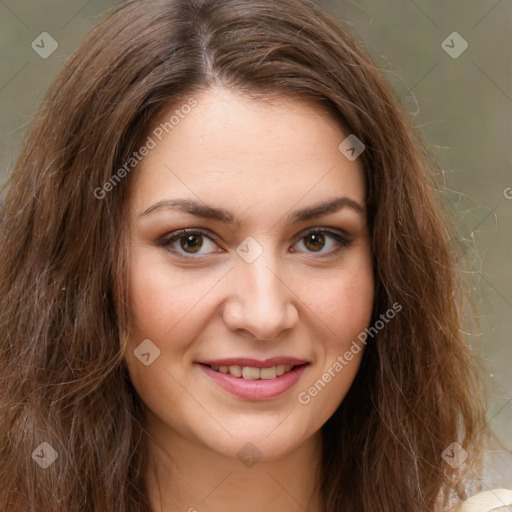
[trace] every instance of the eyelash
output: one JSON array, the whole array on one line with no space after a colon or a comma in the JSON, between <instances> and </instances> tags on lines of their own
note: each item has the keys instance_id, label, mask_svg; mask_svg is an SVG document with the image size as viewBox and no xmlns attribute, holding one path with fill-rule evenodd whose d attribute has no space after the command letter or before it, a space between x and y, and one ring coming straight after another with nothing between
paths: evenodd
<instances>
[{"instance_id":1,"label":"eyelash","mask_svg":"<svg viewBox=\"0 0 512 512\"><path fill-rule=\"evenodd\" d=\"M215 243L209 231L199 228L186 228L168 234L158 240L158 245L165 248L178 255L188 259L201 257L211 253L195 255L196 253L179 252L169 248L173 243L188 235L202 235L209 239ZM296 243L301 241L308 236L312 234L318 234L327 235L334 239L338 246L335 250L325 252L305 251L311 254L319 254L321 258L326 255L331 255L337 253L341 250L351 245L352 240L338 233L325 228L314 228L300 234L299 240Z\"/></svg>"}]
</instances>

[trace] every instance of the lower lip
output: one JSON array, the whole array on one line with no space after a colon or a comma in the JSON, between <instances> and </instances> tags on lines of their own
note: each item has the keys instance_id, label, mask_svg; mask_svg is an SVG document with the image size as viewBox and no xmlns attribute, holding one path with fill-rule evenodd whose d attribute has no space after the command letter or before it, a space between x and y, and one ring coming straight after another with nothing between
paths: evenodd
<instances>
[{"instance_id":1,"label":"lower lip","mask_svg":"<svg viewBox=\"0 0 512 512\"><path fill-rule=\"evenodd\" d=\"M200 364L201 369L220 386L225 390L239 397L249 400L266 400L278 397L288 391L299 379L306 368L307 364L301 365L282 375L273 379L246 379L215 371L210 366L206 365Z\"/></svg>"}]
</instances>

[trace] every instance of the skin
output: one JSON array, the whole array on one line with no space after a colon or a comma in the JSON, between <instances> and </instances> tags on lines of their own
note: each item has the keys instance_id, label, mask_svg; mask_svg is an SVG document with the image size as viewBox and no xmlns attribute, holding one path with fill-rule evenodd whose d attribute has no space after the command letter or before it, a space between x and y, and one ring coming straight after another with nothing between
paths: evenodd
<instances>
[{"instance_id":1,"label":"skin","mask_svg":"<svg viewBox=\"0 0 512 512\"><path fill-rule=\"evenodd\" d=\"M153 511L246 512L320 511L319 495L313 491L321 450L320 428L336 410L353 382L362 356L362 350L307 404L300 403L297 395L311 387L370 323L374 293L370 240L366 218L364 175L360 161L348 161L337 148L349 133L314 103L292 98L264 102L223 88L215 88L194 96L199 103L141 162L131 177L129 207L130 248L129 283L133 333L125 358L133 385L145 404L149 462L145 473ZM277 398L260 401L241 399L223 390L203 371L196 361L238 356L262 359L283 355L299 357L310 363L293 388ZM165 207L141 214L160 200L184 198L231 211L241 222L238 226ZM343 195L360 205L361 213L349 207L292 225L286 219L294 212ZM166 247L157 243L163 236L183 228L204 228L212 234L198 238L188 253L178 240ZM146 367L133 352L147 338L160 350L160 355ZM252 263L247 263L235 250L249 236L264 250ZM350 238L351 244L343 247L330 234L313 240L302 232L323 227ZM236 455L250 441L262 457L251 467L246 467ZM174 104L154 125L167 121L176 108Z\"/></svg>"}]
</instances>

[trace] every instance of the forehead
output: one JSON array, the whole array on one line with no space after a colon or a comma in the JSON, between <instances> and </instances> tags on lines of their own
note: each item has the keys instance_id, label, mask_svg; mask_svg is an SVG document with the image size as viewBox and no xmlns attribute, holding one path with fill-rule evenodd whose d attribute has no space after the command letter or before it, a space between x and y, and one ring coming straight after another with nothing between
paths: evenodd
<instances>
[{"instance_id":1,"label":"forehead","mask_svg":"<svg viewBox=\"0 0 512 512\"><path fill-rule=\"evenodd\" d=\"M161 114L154 122L148 134L154 140L154 146L133 172L131 188L131 203L139 210L151 202L170 197L188 197L210 202L249 205L276 209L293 200L311 203L329 196L343 194L364 205L364 175L359 161L350 161L337 149L348 134L334 118L314 103L295 98L274 99L270 102L253 99L226 89L213 89L184 99ZM191 98L196 102L193 108L180 108L191 103Z\"/></svg>"}]
</instances>

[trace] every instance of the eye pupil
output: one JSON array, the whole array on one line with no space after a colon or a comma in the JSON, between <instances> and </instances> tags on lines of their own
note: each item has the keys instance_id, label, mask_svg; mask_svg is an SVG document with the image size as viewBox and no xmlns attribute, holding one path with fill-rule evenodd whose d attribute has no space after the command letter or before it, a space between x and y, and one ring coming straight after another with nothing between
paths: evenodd
<instances>
[{"instance_id":1,"label":"eye pupil","mask_svg":"<svg viewBox=\"0 0 512 512\"><path fill-rule=\"evenodd\" d=\"M195 252L201 248L202 244L202 235L196 235L192 234L181 238L180 243L182 249L188 252ZM193 249L192 251L188 251L188 249Z\"/></svg>"},{"instance_id":2,"label":"eye pupil","mask_svg":"<svg viewBox=\"0 0 512 512\"><path fill-rule=\"evenodd\" d=\"M321 234L315 234L313 233L306 236L306 242L305 244L307 248L313 250L313 251L317 251L321 250L324 246L325 244L325 240L323 235Z\"/></svg>"}]
</instances>

